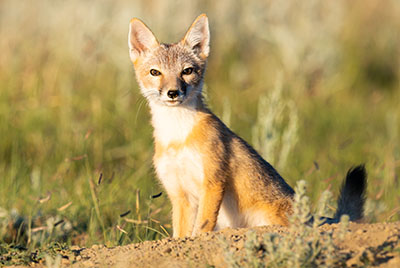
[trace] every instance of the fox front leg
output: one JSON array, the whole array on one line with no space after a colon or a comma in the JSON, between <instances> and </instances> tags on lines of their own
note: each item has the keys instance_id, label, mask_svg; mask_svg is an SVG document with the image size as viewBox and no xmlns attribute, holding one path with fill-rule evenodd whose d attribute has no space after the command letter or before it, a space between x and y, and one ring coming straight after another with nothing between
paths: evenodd
<instances>
[{"instance_id":1,"label":"fox front leg","mask_svg":"<svg viewBox=\"0 0 400 268\"><path fill-rule=\"evenodd\" d=\"M224 193L224 187L223 183L219 182L205 182L202 191L199 204L198 211L192 235L197 235L202 232L206 232L211 231L215 228L217 222L218 214L222 201Z\"/></svg>"},{"instance_id":2,"label":"fox front leg","mask_svg":"<svg viewBox=\"0 0 400 268\"><path fill-rule=\"evenodd\" d=\"M173 233L173 237L178 237L191 236L193 228L195 219L196 208L192 207L188 200L186 196L182 195L178 197L171 198L172 204L172 213Z\"/></svg>"}]
</instances>

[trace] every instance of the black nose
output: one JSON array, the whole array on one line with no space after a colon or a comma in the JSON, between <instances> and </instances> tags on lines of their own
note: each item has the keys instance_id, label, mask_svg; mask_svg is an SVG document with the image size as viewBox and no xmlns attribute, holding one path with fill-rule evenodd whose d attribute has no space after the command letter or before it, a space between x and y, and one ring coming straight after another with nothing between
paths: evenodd
<instances>
[{"instance_id":1,"label":"black nose","mask_svg":"<svg viewBox=\"0 0 400 268\"><path fill-rule=\"evenodd\" d=\"M172 99L174 99L178 97L179 95L179 94L178 90L170 90L167 92L167 96Z\"/></svg>"}]
</instances>

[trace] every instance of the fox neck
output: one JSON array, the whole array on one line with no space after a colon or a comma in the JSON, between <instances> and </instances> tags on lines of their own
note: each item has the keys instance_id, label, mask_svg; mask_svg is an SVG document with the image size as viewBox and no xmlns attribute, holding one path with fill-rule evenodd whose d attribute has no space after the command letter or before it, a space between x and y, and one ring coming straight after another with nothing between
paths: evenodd
<instances>
[{"instance_id":1,"label":"fox neck","mask_svg":"<svg viewBox=\"0 0 400 268\"><path fill-rule=\"evenodd\" d=\"M155 142L165 147L173 143L184 143L186 139L191 132L193 128L197 123L199 118L199 112L206 110L201 95L197 98L192 100L188 103L176 106L167 106L154 103L150 103L150 107L152 116L152 124L154 128L154 134Z\"/></svg>"}]
</instances>

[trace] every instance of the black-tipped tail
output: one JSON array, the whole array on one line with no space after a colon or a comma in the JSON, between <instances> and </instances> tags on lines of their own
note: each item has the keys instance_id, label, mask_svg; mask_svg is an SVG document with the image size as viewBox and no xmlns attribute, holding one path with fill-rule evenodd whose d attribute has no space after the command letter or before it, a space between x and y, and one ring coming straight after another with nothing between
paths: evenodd
<instances>
[{"instance_id":1,"label":"black-tipped tail","mask_svg":"<svg viewBox=\"0 0 400 268\"><path fill-rule=\"evenodd\" d=\"M334 219L338 221L342 215L346 214L349 215L350 221L356 221L362 219L364 210L365 199L365 195L367 183L367 174L364 165L360 165L350 169L347 174L346 178L342 185L338 202L338 208L335 215Z\"/></svg>"}]
</instances>

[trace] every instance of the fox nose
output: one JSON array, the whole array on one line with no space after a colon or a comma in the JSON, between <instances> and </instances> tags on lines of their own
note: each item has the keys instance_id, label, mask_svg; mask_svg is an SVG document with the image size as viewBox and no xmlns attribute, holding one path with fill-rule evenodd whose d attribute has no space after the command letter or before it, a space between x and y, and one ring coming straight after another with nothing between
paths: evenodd
<instances>
[{"instance_id":1,"label":"fox nose","mask_svg":"<svg viewBox=\"0 0 400 268\"><path fill-rule=\"evenodd\" d=\"M170 90L167 92L167 96L172 99L174 99L178 97L179 95L179 91L177 90Z\"/></svg>"}]
</instances>

